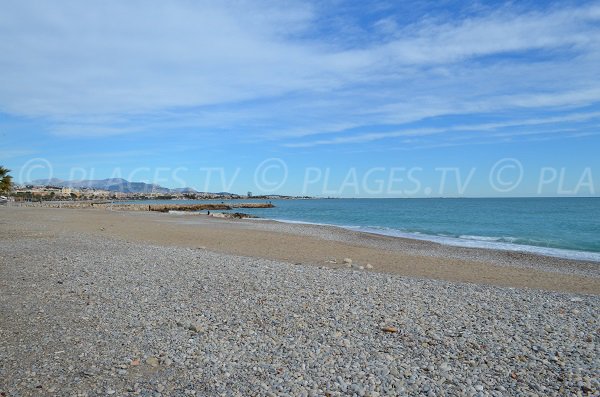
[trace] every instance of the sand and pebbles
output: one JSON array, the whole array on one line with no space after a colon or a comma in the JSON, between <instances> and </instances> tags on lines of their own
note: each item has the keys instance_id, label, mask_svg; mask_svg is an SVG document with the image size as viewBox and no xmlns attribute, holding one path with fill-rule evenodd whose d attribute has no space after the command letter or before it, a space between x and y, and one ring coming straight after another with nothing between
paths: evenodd
<instances>
[{"instance_id":1,"label":"sand and pebbles","mask_svg":"<svg viewBox=\"0 0 600 397\"><path fill-rule=\"evenodd\" d=\"M593 293L558 292L415 277L388 271L374 260L375 271L355 270L341 263L337 266L266 259L231 253L228 244L235 244L236 230L264 237L271 226L248 226L250 221L222 221L222 229L210 224L218 236L229 232L232 240L215 247L202 233L183 245L154 241L146 232L148 218L119 214L120 219L100 214L107 224L94 223L72 210L1 210L0 231L0 392L8 396L84 395L309 396L391 396L400 395L451 396L598 396L600 368L600 297ZM598 277L590 264L572 264L563 275L555 268L523 266L519 271L555 277L584 277L597 289ZM333 250L332 258L340 258L334 244L345 244L346 252L359 253L350 241L308 235L313 231L289 232L289 238L318 239ZM183 225L172 216L160 233L198 225ZM115 226L121 221L139 232L136 240ZM513 269L513 264L487 264L498 269ZM371 244L391 244L388 240L362 244L364 250ZM76 229L76 219L87 225Z\"/></svg>"}]
</instances>

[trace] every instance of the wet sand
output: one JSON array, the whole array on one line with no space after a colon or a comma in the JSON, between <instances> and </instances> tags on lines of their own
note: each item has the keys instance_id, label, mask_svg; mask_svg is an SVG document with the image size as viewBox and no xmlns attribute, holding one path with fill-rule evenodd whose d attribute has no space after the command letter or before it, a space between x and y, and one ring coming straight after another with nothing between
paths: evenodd
<instances>
[{"instance_id":1,"label":"wet sand","mask_svg":"<svg viewBox=\"0 0 600 397\"><path fill-rule=\"evenodd\" d=\"M412 277L503 286L600 295L600 264L515 252L445 246L432 242L360 233L333 227L282 223L262 220L232 220L201 216L86 209L25 208L0 208L0 226L1 238L44 237L73 234L94 236L166 246L188 247L224 253L293 263L343 268L343 258L351 258L354 264L363 265L370 264L373 268L365 271L392 273Z\"/></svg>"}]
</instances>

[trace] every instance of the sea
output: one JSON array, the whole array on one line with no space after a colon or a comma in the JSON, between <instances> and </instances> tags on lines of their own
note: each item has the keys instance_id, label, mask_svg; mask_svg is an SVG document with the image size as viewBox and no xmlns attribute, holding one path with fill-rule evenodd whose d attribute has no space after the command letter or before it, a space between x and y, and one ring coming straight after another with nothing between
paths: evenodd
<instances>
[{"instance_id":1,"label":"sea","mask_svg":"<svg viewBox=\"0 0 600 397\"><path fill-rule=\"evenodd\" d=\"M449 245L528 252L560 257L600 262L600 198L490 198L352 199L260 200L236 200L230 202L273 202L275 208L238 209L234 210L260 217L284 222L332 225L353 230L385 235L427 240ZM170 200L166 201L153 201L148 203L198 203L204 201ZM231 201L217 201L227 203Z\"/></svg>"}]
</instances>

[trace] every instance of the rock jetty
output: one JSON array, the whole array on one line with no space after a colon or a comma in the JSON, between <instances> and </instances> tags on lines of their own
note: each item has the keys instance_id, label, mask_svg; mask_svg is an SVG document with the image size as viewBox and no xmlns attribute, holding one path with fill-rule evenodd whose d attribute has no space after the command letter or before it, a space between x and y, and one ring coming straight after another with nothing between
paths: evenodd
<instances>
[{"instance_id":1,"label":"rock jetty","mask_svg":"<svg viewBox=\"0 0 600 397\"><path fill-rule=\"evenodd\" d=\"M67 202L40 202L19 203L14 206L25 207L69 208L84 209L90 208L120 211L150 211L163 212L176 211L229 210L237 208L271 208L276 207L271 203L210 203L188 204L148 204L142 203L129 204L117 202L104 201L100 202L71 201Z\"/></svg>"}]
</instances>

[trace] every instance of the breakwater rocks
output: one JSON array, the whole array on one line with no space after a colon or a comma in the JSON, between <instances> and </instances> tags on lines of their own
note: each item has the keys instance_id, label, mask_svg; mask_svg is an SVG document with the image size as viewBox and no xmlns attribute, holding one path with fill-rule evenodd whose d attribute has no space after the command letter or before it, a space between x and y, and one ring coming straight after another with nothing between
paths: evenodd
<instances>
[{"instance_id":1,"label":"breakwater rocks","mask_svg":"<svg viewBox=\"0 0 600 397\"><path fill-rule=\"evenodd\" d=\"M148 210L153 211L159 212L180 211L186 211L219 210L229 210L233 207L223 204L194 204L190 205L182 204L165 204L163 205L148 205Z\"/></svg>"},{"instance_id":2,"label":"breakwater rocks","mask_svg":"<svg viewBox=\"0 0 600 397\"><path fill-rule=\"evenodd\" d=\"M213 217L223 218L234 219L255 218L257 218L258 217L249 214L237 212L233 212L235 213L219 213L209 214Z\"/></svg>"},{"instance_id":3,"label":"breakwater rocks","mask_svg":"<svg viewBox=\"0 0 600 397\"><path fill-rule=\"evenodd\" d=\"M186 204L175 204L153 205L149 205L148 208L151 211L165 212L174 211L186 211L219 210L231 210L235 208L272 208L275 206L270 203L242 203L238 204L194 204L190 205Z\"/></svg>"},{"instance_id":4,"label":"breakwater rocks","mask_svg":"<svg viewBox=\"0 0 600 397\"><path fill-rule=\"evenodd\" d=\"M190 204L145 204L141 203L131 204L104 201L100 202L87 202L83 201L63 202L33 202L15 203L14 206L25 207L67 208L71 208L84 209L88 208L105 209L119 211L123 210L128 211L149 211L164 212L175 211L230 210L237 208L271 208L276 207L270 203L212 203Z\"/></svg>"},{"instance_id":5,"label":"breakwater rocks","mask_svg":"<svg viewBox=\"0 0 600 397\"><path fill-rule=\"evenodd\" d=\"M228 212L212 212L207 216L218 218L236 219L253 218L259 218L256 216L244 213L236 212L226 213ZM201 215L206 216L207 214L199 212L195 212L175 210L169 210L167 213L177 215Z\"/></svg>"}]
</instances>

